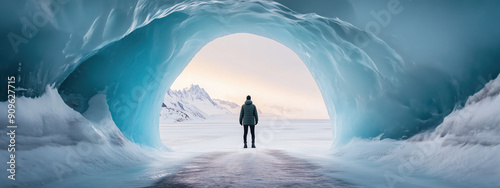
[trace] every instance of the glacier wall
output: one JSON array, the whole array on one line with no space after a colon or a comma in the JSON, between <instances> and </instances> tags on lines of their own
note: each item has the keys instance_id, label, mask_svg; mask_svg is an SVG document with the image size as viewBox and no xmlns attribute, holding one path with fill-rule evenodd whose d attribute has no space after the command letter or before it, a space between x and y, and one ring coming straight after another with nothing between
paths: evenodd
<instances>
[{"instance_id":1,"label":"glacier wall","mask_svg":"<svg viewBox=\"0 0 500 188\"><path fill-rule=\"evenodd\" d=\"M445 116L464 103L467 97L480 89L487 81L500 73L498 55L469 60L469 63L439 62L434 65L419 62L417 56L426 56L426 51L409 52L402 49L413 44L389 42L362 27L358 27L337 18L324 17L314 13L302 14L273 1L217 1L213 0L193 1L149 1L143 0L105 1L46 0L36 1L2 2L2 13L1 35L5 37L0 44L1 56L6 63L2 68L1 77L14 74L20 79L18 94L28 97L40 97L49 85L56 87L65 103L82 114L87 111L89 100L98 93L104 93L113 121L127 139L142 145L160 146L158 123L161 102L166 91L194 55L207 43L219 37L236 33L251 33L275 40L294 50L306 65L316 81L325 101L332 123L332 132L337 142L345 142L354 137L375 137L404 139L440 124ZM440 38L425 37L420 40L434 41ZM492 54L498 54L496 48L488 48ZM7 92L1 91L3 101ZM290 8L294 5L282 2Z\"/></svg>"}]
</instances>

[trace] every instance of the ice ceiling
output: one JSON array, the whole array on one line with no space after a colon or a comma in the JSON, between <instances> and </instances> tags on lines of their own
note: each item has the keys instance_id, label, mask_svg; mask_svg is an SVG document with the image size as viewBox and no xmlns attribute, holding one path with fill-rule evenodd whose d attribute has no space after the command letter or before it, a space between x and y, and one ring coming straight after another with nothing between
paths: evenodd
<instances>
[{"instance_id":1,"label":"ice ceiling","mask_svg":"<svg viewBox=\"0 0 500 188\"><path fill-rule=\"evenodd\" d=\"M370 17L368 6L374 2L362 6L356 2L340 1L327 4L333 8L328 9L324 0L302 6L299 1L282 1L283 5L273 1L219 1L213 0L191 1L150 1L146 0L100 1L44 0L46 1L4 2L4 7L13 7L2 12L2 30L1 56L6 66L2 65L2 77L22 69L18 74L22 95L33 97L42 95L47 85L52 85L58 89L66 104L81 113L87 111L89 99L100 92L104 92L114 122L128 139L139 144L153 146L161 145L158 130L159 107L166 91L183 69L203 46L216 38L236 33L249 33L269 38L283 44L298 54L313 76L324 98L332 123L332 129L336 141L343 143L354 137L377 137L403 139L436 126L457 106L461 105L467 97L480 89L489 80L500 72L498 26L491 28L479 28L478 24L488 25L489 20L480 23L458 17L462 24L440 27L439 19L449 19L470 4L457 2L457 6L450 7L448 16L431 18L433 13L419 17L419 8L399 7L399 19L395 15L391 24L386 26L380 22L375 33L362 24L358 28L348 21L357 22ZM486 6L484 18L493 19L488 8L490 4L479 2L477 6ZM438 2L434 7L438 10L448 2ZM388 9L383 2L382 9L374 8L376 13ZM489 46L478 46L475 41L484 41ZM464 24L474 28L456 29ZM425 5L432 1L417 2ZM349 16L358 16L357 20ZM467 11L462 17L468 16Z\"/></svg>"}]
</instances>

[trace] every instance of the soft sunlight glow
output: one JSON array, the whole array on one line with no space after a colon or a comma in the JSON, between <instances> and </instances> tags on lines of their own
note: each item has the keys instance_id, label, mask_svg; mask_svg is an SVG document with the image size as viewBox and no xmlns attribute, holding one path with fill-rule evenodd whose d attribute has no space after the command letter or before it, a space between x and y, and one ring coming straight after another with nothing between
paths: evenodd
<instances>
[{"instance_id":1,"label":"soft sunlight glow","mask_svg":"<svg viewBox=\"0 0 500 188\"><path fill-rule=\"evenodd\" d=\"M325 119L329 118L322 96L313 78L305 65L295 53L285 46L273 40L252 34L240 33L219 38L209 43L200 50L172 85L171 89L177 90L188 87L192 84L198 84L208 92L212 98L221 99L242 104L247 95L251 95L254 102L263 113L276 114L290 118L313 119Z\"/></svg>"}]
</instances>

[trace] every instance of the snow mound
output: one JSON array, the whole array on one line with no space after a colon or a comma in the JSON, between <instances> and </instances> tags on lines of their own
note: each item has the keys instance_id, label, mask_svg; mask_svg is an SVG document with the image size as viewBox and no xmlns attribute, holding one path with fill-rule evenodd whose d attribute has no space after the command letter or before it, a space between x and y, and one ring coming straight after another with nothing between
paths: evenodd
<instances>
[{"instance_id":1,"label":"snow mound","mask_svg":"<svg viewBox=\"0 0 500 188\"><path fill-rule=\"evenodd\" d=\"M499 114L500 110L500 76L485 85L485 87L471 97L469 97L464 107L453 112L445 118L442 124L440 124L431 134L425 133L414 136L411 140L435 139L439 137L444 138L444 145L458 145L477 144L487 146L500 144L500 118Z\"/></svg>"}]
</instances>

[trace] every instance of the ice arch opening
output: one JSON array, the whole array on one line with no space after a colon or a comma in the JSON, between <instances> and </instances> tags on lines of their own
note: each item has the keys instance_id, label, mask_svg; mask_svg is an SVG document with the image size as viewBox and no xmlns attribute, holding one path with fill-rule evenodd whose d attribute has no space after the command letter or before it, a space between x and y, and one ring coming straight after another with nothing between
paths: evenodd
<instances>
[{"instance_id":1,"label":"ice arch opening","mask_svg":"<svg viewBox=\"0 0 500 188\"><path fill-rule=\"evenodd\" d=\"M240 148L231 144L241 140L241 129L238 123L239 112L246 96L250 94L254 103L258 108L260 120L257 131L257 139L258 145L276 146L285 142L293 135L307 135L314 132L316 136L305 136L305 139L315 143L316 147L328 148L331 144L331 130L328 126L329 116L322 96L315 82L307 68L295 52L283 45L270 39L246 33L238 33L217 38L206 45L196 54L172 85L163 102L160 119L160 135L164 143L174 150L195 148L188 138L211 138L206 141L223 140L216 143L197 142L198 146L209 145L211 149L233 147ZM304 144L299 142L295 146Z\"/></svg>"},{"instance_id":2,"label":"ice arch opening","mask_svg":"<svg viewBox=\"0 0 500 188\"><path fill-rule=\"evenodd\" d=\"M411 86L432 88L418 93L406 87L415 79L412 74L404 71L404 63L397 53L382 41L374 36L338 19L325 18L314 14L298 14L279 4L269 1L222 2L218 1L205 1L158 5L145 3L138 8L138 12L130 19L116 11L111 11L105 20L96 19L80 43L76 42L67 44L65 53L73 52L80 55L70 54L78 63L67 65L65 71L53 76L66 103L79 112L85 111L88 99L100 91L105 92L112 117L118 127L126 137L135 143L152 146L161 146L158 131L159 108L150 108L160 104L165 92L194 55L205 45L216 38L235 33L249 33L265 37L277 41L291 49L299 56L309 69L323 96L332 122L332 130L336 141L344 142L353 137L372 137L381 135L392 138L403 138L435 125L450 111L455 102L456 94L451 83L444 87L422 82L421 86ZM71 48L81 44L85 50L81 51ZM450 79L438 74L433 79ZM440 92L439 96L434 96L435 92ZM436 104L429 106L429 101Z\"/></svg>"}]
</instances>

